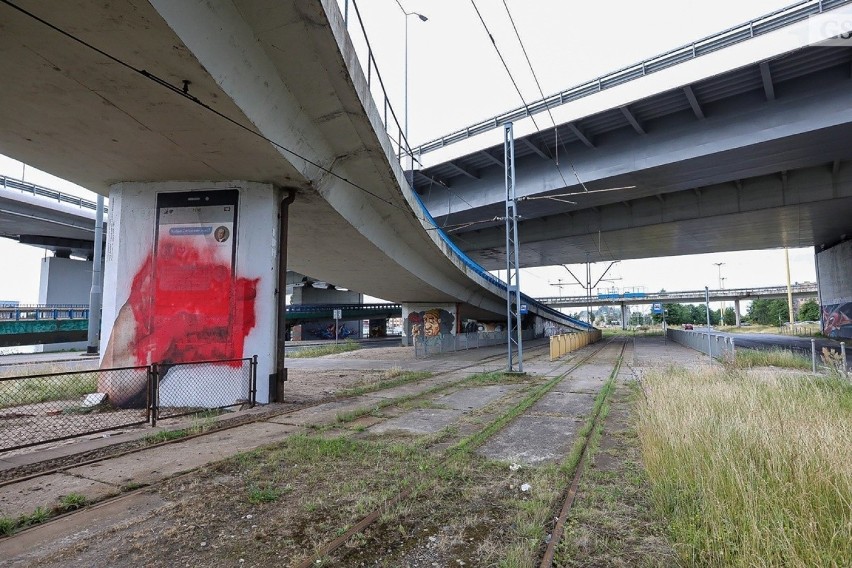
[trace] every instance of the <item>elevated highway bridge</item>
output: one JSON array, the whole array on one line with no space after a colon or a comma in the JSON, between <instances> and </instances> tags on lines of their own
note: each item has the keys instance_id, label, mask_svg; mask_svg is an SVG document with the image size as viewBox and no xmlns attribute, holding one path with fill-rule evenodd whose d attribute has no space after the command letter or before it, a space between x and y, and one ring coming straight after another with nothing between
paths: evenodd
<instances>
[{"instance_id":1,"label":"elevated highway bridge","mask_svg":"<svg viewBox=\"0 0 852 568\"><path fill-rule=\"evenodd\" d=\"M413 312L435 309L446 313L449 334L466 319L506 320L505 285L474 263L440 233L407 182L396 155L405 146L395 113L386 101L374 60L359 64L349 31L361 28L346 21L335 1L215 0L211 2L189 2L121 0L107 5L91 0L59 5L41 0L10 1L0 4L4 32L0 37L0 73L18 88L0 91L0 149L2 153L110 197L104 289L104 365L118 366L167 357L200 358L202 343L179 338L213 334L224 339L202 347L217 359L256 353L262 362L259 373L283 379L282 347L284 267L367 294L401 302ZM530 301L530 316L578 329L586 324ZM220 281L230 301L211 302ZM231 272L233 281L218 280Z\"/></svg>"},{"instance_id":2,"label":"elevated highway bridge","mask_svg":"<svg viewBox=\"0 0 852 568\"><path fill-rule=\"evenodd\" d=\"M279 357L285 268L406 305L403 313L448 312L457 324L466 319L506 317L505 285L480 268L505 268L504 235L493 219L503 213L502 161L494 142L471 137L475 147L450 158L435 150L435 161L416 172L413 191L397 158L410 147L385 96L373 58L359 63L348 31L355 29L331 0L313 3L236 0L189 2L120 0L108 6L89 0L59 7L43 0L3 2L0 73L18 89L0 91L0 152L111 197L105 284L105 364L130 364L185 348L180 356L191 357L193 348L171 336L175 316L202 335L204 323L228 321L229 339L214 347L229 356L255 352L282 377ZM852 206L849 72L852 62L849 48L810 46L806 17L844 9L847 0L808 0L748 25L747 37L738 27L659 60L597 80L596 91L552 109L559 122L552 132L520 132L517 160L522 266L786 246L832 247L845 241ZM194 289L182 301L217 306L197 290L224 273L235 274L229 311L188 318L161 301ZM845 302L849 279L830 271L820 278L822 297ZM532 315L577 328L585 325L528 298ZM558 148L572 161L582 181L575 183L550 159ZM177 200L228 196L239 195L215 211ZM164 216L195 214L193 224ZM437 226L464 237L452 242ZM830 265L849 266L844 255ZM184 251L181 260L163 251ZM825 280L842 284L823 289Z\"/></svg>"},{"instance_id":3,"label":"elevated highway bridge","mask_svg":"<svg viewBox=\"0 0 852 568\"><path fill-rule=\"evenodd\" d=\"M455 238L458 246L483 266L497 270L506 264L499 218L504 212L502 125L514 120L521 263L524 267L782 247L831 248L852 235L848 221L852 213L852 42L814 41L814 20L850 17L850 2L807 0L765 16L479 122L416 147L422 167L415 172L415 187L437 222ZM540 131L530 120L536 114Z\"/></svg>"},{"instance_id":4,"label":"elevated highway bridge","mask_svg":"<svg viewBox=\"0 0 852 568\"><path fill-rule=\"evenodd\" d=\"M692 291L678 291L611 293L605 292L597 293L591 296L575 296L537 297L538 301L556 308L594 306L622 304L634 305L656 303L705 303L705 290L694 290ZM786 298L788 291L787 286L771 286L733 289L712 289L708 291L710 301L724 301ZM818 292L816 283L794 284L790 289L794 298L816 297Z\"/></svg>"}]
</instances>

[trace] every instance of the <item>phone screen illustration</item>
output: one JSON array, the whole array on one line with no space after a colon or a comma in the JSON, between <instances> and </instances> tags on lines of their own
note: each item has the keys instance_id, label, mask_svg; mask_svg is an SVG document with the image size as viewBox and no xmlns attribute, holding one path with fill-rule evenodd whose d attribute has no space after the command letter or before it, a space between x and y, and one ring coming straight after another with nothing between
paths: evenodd
<instances>
[{"instance_id":1,"label":"phone screen illustration","mask_svg":"<svg viewBox=\"0 0 852 568\"><path fill-rule=\"evenodd\" d=\"M233 356L233 324L235 300L235 245L238 195L237 190L158 193L153 275L153 293L149 335L156 344L151 348L159 353L169 352L175 359L192 360L226 358Z\"/></svg>"}]
</instances>

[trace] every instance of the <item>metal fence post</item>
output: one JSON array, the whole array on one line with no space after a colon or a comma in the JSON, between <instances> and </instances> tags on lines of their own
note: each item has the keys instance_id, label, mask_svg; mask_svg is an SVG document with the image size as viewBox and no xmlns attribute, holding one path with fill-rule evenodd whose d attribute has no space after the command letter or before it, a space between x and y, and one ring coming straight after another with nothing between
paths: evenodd
<instances>
[{"instance_id":1,"label":"metal fence post","mask_svg":"<svg viewBox=\"0 0 852 568\"><path fill-rule=\"evenodd\" d=\"M152 366L152 413L153 421L152 426L156 426L156 422L159 418L159 394L160 372L158 363L154 363Z\"/></svg>"},{"instance_id":2,"label":"metal fence post","mask_svg":"<svg viewBox=\"0 0 852 568\"><path fill-rule=\"evenodd\" d=\"M813 373L816 373L817 368L816 357L816 352L815 339L811 339L811 343L812 365L812 369Z\"/></svg>"},{"instance_id":3,"label":"metal fence post","mask_svg":"<svg viewBox=\"0 0 852 568\"><path fill-rule=\"evenodd\" d=\"M156 427L158 415L157 401L158 391L158 371L157 364L155 363L149 366L148 377L149 375L149 409L150 423L152 427Z\"/></svg>"},{"instance_id":4,"label":"metal fence post","mask_svg":"<svg viewBox=\"0 0 852 568\"><path fill-rule=\"evenodd\" d=\"M841 342L841 349L842 367L842 371L844 376L847 376L847 372L846 351L846 346L845 342Z\"/></svg>"},{"instance_id":5,"label":"metal fence post","mask_svg":"<svg viewBox=\"0 0 852 568\"><path fill-rule=\"evenodd\" d=\"M252 358L250 365L250 374L249 397L249 407L252 408L256 405L257 379L257 374L258 358L256 354Z\"/></svg>"},{"instance_id":6,"label":"metal fence post","mask_svg":"<svg viewBox=\"0 0 852 568\"><path fill-rule=\"evenodd\" d=\"M736 351L735 342L733 337L731 337L730 340L731 352L732 362L736 363Z\"/></svg>"}]
</instances>

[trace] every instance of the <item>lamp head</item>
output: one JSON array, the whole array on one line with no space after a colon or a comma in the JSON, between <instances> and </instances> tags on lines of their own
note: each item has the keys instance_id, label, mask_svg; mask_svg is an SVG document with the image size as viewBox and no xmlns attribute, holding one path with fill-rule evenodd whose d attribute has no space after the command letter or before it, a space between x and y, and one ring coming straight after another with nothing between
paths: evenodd
<instances>
[{"instance_id":1,"label":"lamp head","mask_svg":"<svg viewBox=\"0 0 852 568\"><path fill-rule=\"evenodd\" d=\"M425 16L421 14L417 14L417 15L421 21L428 21L428 18Z\"/></svg>"}]
</instances>

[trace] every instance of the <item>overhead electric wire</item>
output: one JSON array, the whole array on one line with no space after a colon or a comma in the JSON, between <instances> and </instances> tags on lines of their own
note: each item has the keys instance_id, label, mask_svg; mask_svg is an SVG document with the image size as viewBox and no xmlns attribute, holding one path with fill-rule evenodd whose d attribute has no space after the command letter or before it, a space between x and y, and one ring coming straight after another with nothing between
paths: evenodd
<instances>
[{"instance_id":1,"label":"overhead electric wire","mask_svg":"<svg viewBox=\"0 0 852 568\"><path fill-rule=\"evenodd\" d=\"M506 0L503 0L503 4L516 35L529 68L541 96L542 100L546 100L544 93L519 32ZM554 146L556 154L554 158L558 169L559 165L558 152L559 141L558 128L549 105L545 106L554 128ZM572 161L568 159L569 166L578 182L585 191L589 191L580 177ZM524 107L530 112L525 102Z\"/></svg>"},{"instance_id":2,"label":"overhead electric wire","mask_svg":"<svg viewBox=\"0 0 852 568\"><path fill-rule=\"evenodd\" d=\"M584 193L589 193L633 188L634 186L629 186L590 191L580 177L572 161L568 159L569 165L575 177L584 191L565 194L560 194L548 196L532 197L526 199L551 199L571 204L576 204L575 202L558 198L574 195L581 195ZM507 0L503 0L503 4L513 28L531 73L541 96L541 100L546 100L544 93L528 54L523 41L507 3ZM566 154L568 153L564 141L559 139L558 134L558 127L552 113L549 104L545 107L554 127L556 159L557 168L559 168L558 155L558 147L561 142ZM599 250L603 240L599 229ZM610 257L614 258L607 244L605 246ZM530 112L525 102L524 107ZM538 125L533 120L533 122L538 130Z\"/></svg>"},{"instance_id":3,"label":"overhead electric wire","mask_svg":"<svg viewBox=\"0 0 852 568\"><path fill-rule=\"evenodd\" d=\"M475 0L470 1L489 38L513 85L520 98L528 116L532 121L538 134L543 134L521 91L506 61L497 45L495 40L475 3ZM554 163L564 185L567 187L568 183L558 163L551 154L550 158ZM545 146L545 147L550 155L549 147Z\"/></svg>"},{"instance_id":4,"label":"overhead electric wire","mask_svg":"<svg viewBox=\"0 0 852 568\"><path fill-rule=\"evenodd\" d=\"M271 144L277 148L334 177L360 191L392 207L416 216L411 209L404 208L393 202L380 196L366 188L340 175L266 136L260 132L243 124L210 106L188 92L184 86L180 87L171 83L160 77L143 69L138 68L127 62L97 47L8 0L0 0L0 2L55 31L73 41L97 53L115 63L160 85L174 93L194 103L243 130Z\"/></svg>"}]
</instances>

